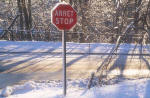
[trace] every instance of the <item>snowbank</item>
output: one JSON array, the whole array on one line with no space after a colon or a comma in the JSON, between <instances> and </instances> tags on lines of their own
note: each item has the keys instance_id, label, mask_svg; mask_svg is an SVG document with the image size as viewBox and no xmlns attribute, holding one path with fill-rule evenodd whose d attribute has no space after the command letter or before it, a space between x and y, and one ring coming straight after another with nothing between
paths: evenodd
<instances>
[{"instance_id":1,"label":"snowbank","mask_svg":"<svg viewBox=\"0 0 150 98\"><path fill-rule=\"evenodd\" d=\"M150 93L149 95L150 89L150 79L139 79L137 80L126 80L121 82L117 84L111 85L106 85L102 87L94 87L89 90L88 89L87 90L85 85L87 81L69 81L68 83L68 87L67 94L66 98L150 98ZM62 98L62 89L61 82L59 81L52 81L48 83L46 82L38 83L31 81L32 82L28 82L23 85L19 85L13 86L13 94L7 98Z\"/></svg>"}]
</instances>

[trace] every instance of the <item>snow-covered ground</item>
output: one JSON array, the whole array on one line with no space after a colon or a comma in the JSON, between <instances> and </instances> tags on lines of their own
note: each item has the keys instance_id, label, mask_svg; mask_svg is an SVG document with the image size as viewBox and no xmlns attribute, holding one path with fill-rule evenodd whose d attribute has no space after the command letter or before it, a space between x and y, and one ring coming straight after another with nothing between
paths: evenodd
<instances>
[{"instance_id":1,"label":"snow-covered ground","mask_svg":"<svg viewBox=\"0 0 150 98\"><path fill-rule=\"evenodd\" d=\"M62 47L61 42L46 42L40 41L42 42L34 41L15 41L17 42L9 41L0 41L0 52L62 52ZM67 52L70 53L90 53L88 52L93 53L109 53L111 50L115 45L116 44L100 43L79 43L67 42ZM134 51L139 53L139 52L141 48L141 46L139 45L136 46L135 44L121 44L119 48L118 47L118 52L121 53L132 53L134 49L135 50L137 51ZM145 45L147 46L143 46L144 53L145 52L150 52L149 49L150 51L150 45Z\"/></svg>"},{"instance_id":2,"label":"snow-covered ground","mask_svg":"<svg viewBox=\"0 0 150 98\"><path fill-rule=\"evenodd\" d=\"M62 70L60 61L62 63L61 55L53 55L49 53L53 52L57 52L61 53L62 49L61 42L32 42L28 41L20 42L4 41L0 41L0 87L4 87L6 85L13 85L15 86L8 87L2 90L0 94L8 93L12 94L7 98L62 98L62 85L61 81L55 81L60 80L61 74L61 70ZM100 63L105 59L106 55L97 55L89 56L83 54L79 55L71 55L67 56L67 63L69 64L68 68L68 79L73 78L74 76L75 80L68 80L68 86L67 94L66 98L150 98L150 80L148 79L128 80L122 81L117 84L110 85L106 85L102 87L94 87L89 90L85 88L87 88L87 80L82 77L89 77L91 72L95 71L98 66L102 64ZM144 77L148 77L150 74L150 66L149 62L150 60L148 56L147 57L131 56L127 57L127 55L117 55L112 64L112 69L109 73L120 75L135 75ZM79 43L67 42L67 53L90 53L109 53L114 46L114 44L100 43ZM128 44L121 44L119 48L118 53L140 53L141 48L140 45ZM150 53L150 46L143 46L143 54ZM17 82L26 80L31 81L21 85L14 85L18 83ZM54 81L51 80L50 76L52 76L57 79ZM83 80L78 80L81 76ZM46 81L41 81L45 79L49 79ZM34 82L34 80L39 80L38 82ZM39 53L45 53L43 54L37 54ZM45 73L50 72L50 74ZM20 54L16 53L20 52Z\"/></svg>"},{"instance_id":3,"label":"snow-covered ground","mask_svg":"<svg viewBox=\"0 0 150 98\"><path fill-rule=\"evenodd\" d=\"M90 90L86 89L87 81L84 80L68 81L68 85L67 94L66 98L150 98L150 93L149 95L150 89L150 79L140 79L136 80L123 80L116 84L110 85L105 85L101 87L95 86L97 87L92 87ZM9 91L6 93L11 92L11 95L7 98L62 98L63 96L63 90L60 81L52 81L46 82L44 81L40 83L37 83L33 81L31 81L22 85L18 85L10 87L9 86Z\"/></svg>"}]
</instances>

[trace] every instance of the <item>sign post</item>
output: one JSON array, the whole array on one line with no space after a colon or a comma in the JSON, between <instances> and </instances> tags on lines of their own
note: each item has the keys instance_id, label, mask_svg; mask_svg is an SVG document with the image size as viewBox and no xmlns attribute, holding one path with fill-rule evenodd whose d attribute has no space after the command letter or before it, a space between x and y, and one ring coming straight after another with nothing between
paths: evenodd
<instances>
[{"instance_id":1,"label":"sign post","mask_svg":"<svg viewBox=\"0 0 150 98\"><path fill-rule=\"evenodd\" d=\"M62 45L63 49L62 53L63 57L63 94L65 97L67 89L66 80L66 33L64 29L62 32Z\"/></svg>"},{"instance_id":2,"label":"sign post","mask_svg":"<svg viewBox=\"0 0 150 98\"><path fill-rule=\"evenodd\" d=\"M77 21L77 14L75 10L71 7L72 6L64 2L60 3L59 3L52 9L51 14L51 18L52 24L53 24L60 30L62 30L62 48L63 64L63 93L65 97L67 93L66 72L66 31L72 29L75 25Z\"/></svg>"}]
</instances>

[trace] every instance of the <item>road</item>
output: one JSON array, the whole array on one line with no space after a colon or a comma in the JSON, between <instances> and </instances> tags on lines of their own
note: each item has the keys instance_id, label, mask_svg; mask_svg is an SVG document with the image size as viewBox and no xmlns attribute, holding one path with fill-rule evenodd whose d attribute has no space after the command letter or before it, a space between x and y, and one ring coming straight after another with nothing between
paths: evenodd
<instances>
[{"instance_id":1,"label":"road","mask_svg":"<svg viewBox=\"0 0 150 98\"><path fill-rule=\"evenodd\" d=\"M60 80L62 77L62 59L61 54L55 54L37 53L39 54L31 53L11 53L13 54L0 53L0 88L4 87L5 85L9 85L20 82L20 83L25 81L32 80ZM99 62L99 60L98 59L102 57L100 56L95 56L92 57L88 55L67 55L67 79L86 78L87 78L90 76L91 72L95 71Z\"/></svg>"},{"instance_id":2,"label":"road","mask_svg":"<svg viewBox=\"0 0 150 98\"><path fill-rule=\"evenodd\" d=\"M36 81L49 80L61 80L62 78L62 57L60 53L52 53L54 54L46 53L0 53L0 88L2 88L8 85L12 85L25 82L26 81L32 80ZM67 79L84 79L90 77L91 73L96 71L96 70L101 64L107 56L108 55L98 55L80 54L68 54L67 57ZM128 69L141 70L148 70L150 69L150 60L149 56L142 56L139 58L140 56L134 55L136 56L119 55L115 56L115 54L110 67L110 68L113 74L113 70L117 70L121 73L126 72L124 71ZM146 76L148 74L141 74ZM125 74L131 73L130 71ZM137 73L133 73L136 74L137 76ZM148 72L149 75L149 70Z\"/></svg>"}]
</instances>

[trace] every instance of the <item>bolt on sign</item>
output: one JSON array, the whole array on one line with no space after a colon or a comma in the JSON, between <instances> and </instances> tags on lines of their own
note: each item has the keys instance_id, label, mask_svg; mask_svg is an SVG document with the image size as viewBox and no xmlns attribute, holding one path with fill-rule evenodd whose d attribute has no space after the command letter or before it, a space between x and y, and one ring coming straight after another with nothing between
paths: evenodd
<instances>
[{"instance_id":1,"label":"bolt on sign","mask_svg":"<svg viewBox=\"0 0 150 98\"><path fill-rule=\"evenodd\" d=\"M54 25L60 30L69 30L73 28L77 21L77 14L75 10L70 6L72 5L62 2L64 3L59 3L52 9L51 16L52 14L51 18L53 18L51 20Z\"/></svg>"}]
</instances>

